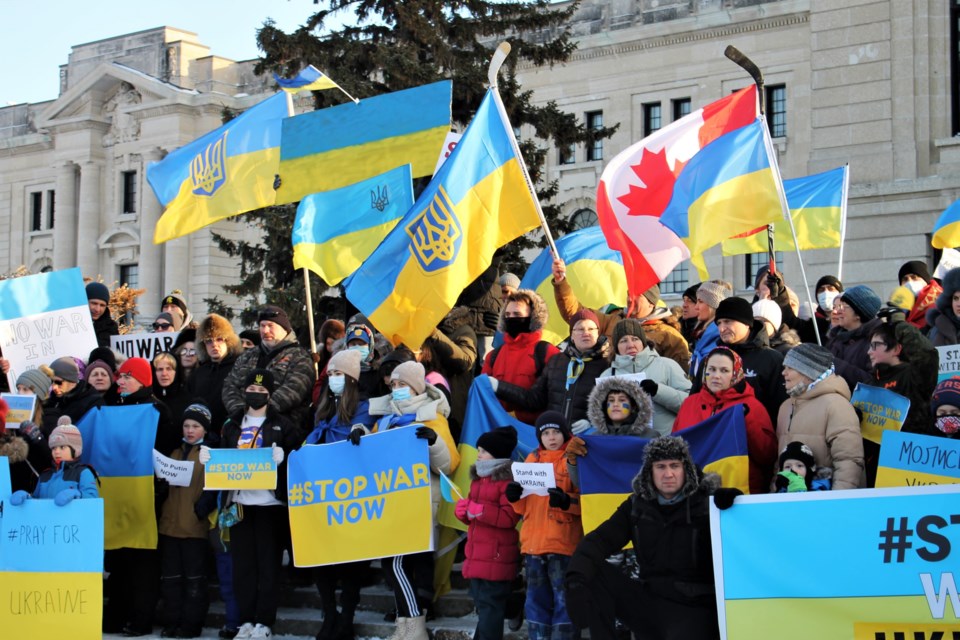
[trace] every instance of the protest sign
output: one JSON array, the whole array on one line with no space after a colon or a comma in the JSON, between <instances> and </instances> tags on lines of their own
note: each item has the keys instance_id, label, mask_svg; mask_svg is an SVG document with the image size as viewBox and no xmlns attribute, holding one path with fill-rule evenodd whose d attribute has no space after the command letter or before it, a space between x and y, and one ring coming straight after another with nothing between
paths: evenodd
<instances>
[{"instance_id":1,"label":"protest sign","mask_svg":"<svg viewBox=\"0 0 960 640\"><path fill-rule=\"evenodd\" d=\"M277 465L273 462L271 447L251 449L212 449L210 460L205 466L205 489L230 490L241 490L262 489L273 490L277 488Z\"/></svg>"},{"instance_id":2,"label":"protest sign","mask_svg":"<svg viewBox=\"0 0 960 640\"><path fill-rule=\"evenodd\" d=\"M866 385L858 382L851 399L851 404L862 411L861 426L862 437L880 445L882 435L885 430L899 431L905 421L910 405L910 400L888 389Z\"/></svg>"},{"instance_id":3,"label":"protest sign","mask_svg":"<svg viewBox=\"0 0 960 640\"><path fill-rule=\"evenodd\" d=\"M869 640L955 638L960 631L960 580L954 579L960 556L960 517L956 516L960 486L940 486L798 493L738 497L733 507L722 512L711 505L711 529L721 635L724 640L807 640L811 638ZM821 523L828 527L824 532L802 527L802 547L784 543L785 523ZM802 567L792 566L800 559ZM799 580L797 570L806 577Z\"/></svg>"},{"instance_id":4,"label":"protest sign","mask_svg":"<svg viewBox=\"0 0 960 640\"><path fill-rule=\"evenodd\" d=\"M423 440L415 437L415 425L365 436L359 448L345 441L326 445L308 445L290 454L288 465L288 504L295 566L300 567L318 566L408 554L432 550L432 531L431 479L428 448Z\"/></svg>"},{"instance_id":5,"label":"protest sign","mask_svg":"<svg viewBox=\"0 0 960 640\"><path fill-rule=\"evenodd\" d=\"M960 440L890 431L884 431L879 457L876 487L894 487L951 484L960 484Z\"/></svg>"},{"instance_id":6,"label":"protest sign","mask_svg":"<svg viewBox=\"0 0 960 640\"><path fill-rule=\"evenodd\" d=\"M512 466L513 479L524 488L522 496L532 495L539 495L544 496L548 495L548 489L556 487L556 483L553 465L545 463L520 463L514 462Z\"/></svg>"},{"instance_id":7,"label":"protest sign","mask_svg":"<svg viewBox=\"0 0 960 640\"><path fill-rule=\"evenodd\" d=\"M10 364L8 375L9 389L15 389L16 378L23 372L52 362L62 356L84 356L98 346L82 278L78 268L7 279L0 281L0 349Z\"/></svg>"},{"instance_id":8,"label":"protest sign","mask_svg":"<svg viewBox=\"0 0 960 640\"><path fill-rule=\"evenodd\" d=\"M434 169L434 175L436 175L441 167L450 156L462 137L463 133L451 132L447 133Z\"/></svg>"},{"instance_id":9,"label":"protest sign","mask_svg":"<svg viewBox=\"0 0 960 640\"><path fill-rule=\"evenodd\" d=\"M66 637L81 639L101 638L103 547L103 499L78 499L60 508L51 500L28 499L20 506L5 505L0 542L0 625L6 638L43 638Z\"/></svg>"},{"instance_id":10,"label":"protest sign","mask_svg":"<svg viewBox=\"0 0 960 640\"><path fill-rule=\"evenodd\" d=\"M6 429L18 429L22 422L33 421L33 418L37 404L37 397L33 394L2 393L0 396L7 403L9 410L6 419Z\"/></svg>"},{"instance_id":11,"label":"protest sign","mask_svg":"<svg viewBox=\"0 0 960 640\"><path fill-rule=\"evenodd\" d=\"M142 358L152 362L153 358L161 352L170 352L180 334L176 332L149 333L144 332L115 336L111 336L111 348L115 351L122 354L127 358L134 357Z\"/></svg>"},{"instance_id":12,"label":"protest sign","mask_svg":"<svg viewBox=\"0 0 960 640\"><path fill-rule=\"evenodd\" d=\"M945 276L947 272L955 268L960 267L960 251L950 248L943 248L941 256L941 260L937 265L932 275L934 278L941 279Z\"/></svg>"},{"instance_id":13,"label":"protest sign","mask_svg":"<svg viewBox=\"0 0 960 640\"><path fill-rule=\"evenodd\" d=\"M639 383L640 382L647 379L645 372L639 372L635 373L617 374L612 377L623 380L627 380ZM595 381L597 383L606 378L597 377Z\"/></svg>"},{"instance_id":14,"label":"protest sign","mask_svg":"<svg viewBox=\"0 0 960 640\"><path fill-rule=\"evenodd\" d=\"M166 481L172 486L186 487L190 485L193 474L195 462L191 461L176 460L160 453L154 449L153 456L154 473L157 477Z\"/></svg>"},{"instance_id":15,"label":"protest sign","mask_svg":"<svg viewBox=\"0 0 960 640\"><path fill-rule=\"evenodd\" d=\"M949 345L947 346L941 346L937 347L939 360L938 379L938 383L955 376L960 376L960 345Z\"/></svg>"},{"instance_id":16,"label":"protest sign","mask_svg":"<svg viewBox=\"0 0 960 640\"><path fill-rule=\"evenodd\" d=\"M0 456L0 502L5 502L12 492L9 464L9 458L5 456ZM3 508L0 508L0 519L2 519Z\"/></svg>"}]
</instances>

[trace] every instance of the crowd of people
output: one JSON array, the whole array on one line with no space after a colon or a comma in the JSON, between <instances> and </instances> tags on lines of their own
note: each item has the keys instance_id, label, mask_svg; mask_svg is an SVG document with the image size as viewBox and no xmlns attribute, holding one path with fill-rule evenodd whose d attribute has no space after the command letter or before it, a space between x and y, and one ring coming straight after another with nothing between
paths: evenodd
<instances>
[{"instance_id":1,"label":"crowd of people","mask_svg":"<svg viewBox=\"0 0 960 640\"><path fill-rule=\"evenodd\" d=\"M76 424L95 407L150 404L157 410L155 449L175 459L196 462L189 487L155 480L158 548L107 550L103 631L131 636L147 635L159 623L164 637L198 637L207 615L207 578L215 574L227 612L221 638L268 638L276 621L284 552L290 549L285 470L288 454L302 446L347 441L358 447L372 433L412 426L429 451L436 521L439 477L456 471L470 385L489 384L504 408L534 431L539 445L526 460L553 465L556 486L545 495L527 493L513 478L511 467L519 435L514 427L499 427L480 436L468 494L455 505L455 516L468 527L462 568L478 613L477 640L496 640L525 617L531 639L570 640L588 628L594 640L620 638L625 628L637 638L719 638L709 528L709 503L730 509L740 491L695 465L682 431L734 406L742 412L746 430L750 493L851 489L874 486L880 447L861 435L861 419L850 398L857 384L886 388L911 400L902 431L954 439L960 432L960 377L938 383L937 346L960 343L960 268L936 280L922 261L909 261L899 270L897 287L887 304L867 285L847 286L825 274L815 285L816 309L803 309L780 273L760 270L751 302L718 279L685 290L681 305L669 310L656 285L630 301L612 301L601 309L582 305L559 258L552 265L555 302L569 328L569 338L557 346L542 339L548 307L537 292L519 288L519 277L489 272L471 285L422 345L392 345L361 315L321 322L315 355L301 345L285 310L268 304L259 310L257 328L237 333L230 321L214 313L195 320L180 291L163 297L152 330L180 332L172 348L147 359L122 356L109 348L118 327L109 310L110 291L98 282L86 286L98 348L19 373L13 392L36 395L35 417L15 430L0 428L0 454L9 458L14 507L29 499L54 499L58 505L98 494L96 471L79 461L84 443ZM608 520L584 536L581 519L579 462L589 454L585 435L650 438L632 483L632 493ZM395 595L396 640L427 640L427 617L448 581L451 563L428 552L380 559L381 568ZM350 640L369 561L312 569L324 613L317 640ZM276 490L204 491L203 465L217 448L268 448L279 469ZM522 574L526 587L518 599L516 584Z\"/></svg>"}]
</instances>

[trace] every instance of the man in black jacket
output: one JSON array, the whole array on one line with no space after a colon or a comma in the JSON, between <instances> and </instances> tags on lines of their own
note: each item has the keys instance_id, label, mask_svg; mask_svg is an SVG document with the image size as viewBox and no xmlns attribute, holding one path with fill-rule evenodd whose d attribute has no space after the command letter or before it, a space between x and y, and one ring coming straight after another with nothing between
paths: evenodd
<instances>
[{"instance_id":1,"label":"man in black jacket","mask_svg":"<svg viewBox=\"0 0 960 640\"><path fill-rule=\"evenodd\" d=\"M110 293L108 288L101 282L91 282L86 285L86 293L96 338L99 347L110 347L110 336L119 335L119 328L117 322L112 319L109 308Z\"/></svg>"}]
</instances>

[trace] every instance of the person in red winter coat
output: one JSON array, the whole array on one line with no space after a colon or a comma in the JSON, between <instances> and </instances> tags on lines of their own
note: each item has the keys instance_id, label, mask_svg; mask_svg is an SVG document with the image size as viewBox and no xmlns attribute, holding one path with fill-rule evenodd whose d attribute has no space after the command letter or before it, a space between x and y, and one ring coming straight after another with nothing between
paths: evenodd
<instances>
[{"instance_id":1,"label":"person in red winter coat","mask_svg":"<svg viewBox=\"0 0 960 640\"><path fill-rule=\"evenodd\" d=\"M694 425L736 404L742 404L744 408L749 464L749 486L751 494L765 493L769 487L770 471L777 455L777 440L767 411L756 397L753 388L745 381L742 362L739 356L728 347L717 347L708 355L703 367L702 387L698 392L689 396L681 406L673 426L673 433Z\"/></svg>"}]
</instances>

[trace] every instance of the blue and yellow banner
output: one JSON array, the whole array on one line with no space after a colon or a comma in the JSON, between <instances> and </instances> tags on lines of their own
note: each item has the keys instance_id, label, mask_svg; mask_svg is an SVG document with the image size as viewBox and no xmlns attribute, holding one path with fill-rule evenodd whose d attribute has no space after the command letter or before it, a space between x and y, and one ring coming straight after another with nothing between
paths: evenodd
<instances>
[{"instance_id":1,"label":"blue and yellow banner","mask_svg":"<svg viewBox=\"0 0 960 640\"><path fill-rule=\"evenodd\" d=\"M290 454L288 465L288 503L295 566L309 567L402 555L433 550L432 512L429 452L424 440L416 438L415 429L407 426L365 436L358 447L346 441L322 445L307 445Z\"/></svg>"},{"instance_id":2,"label":"blue and yellow banner","mask_svg":"<svg viewBox=\"0 0 960 640\"><path fill-rule=\"evenodd\" d=\"M566 265L566 278L583 306L595 309L604 307L609 304L624 305L627 300L627 285L621 252L608 248L602 229L597 225L579 230L556 239L556 249ZM549 314L541 339L557 344L569 336L569 329L557 306L552 283L552 270L553 256L550 248L545 248L530 265L522 279L520 288L535 290L545 301Z\"/></svg>"},{"instance_id":3,"label":"blue and yellow banner","mask_svg":"<svg viewBox=\"0 0 960 640\"><path fill-rule=\"evenodd\" d=\"M273 490L277 488L277 466L272 457L272 449L267 447L251 449L211 449L209 462L204 466L205 490L255 490L260 489Z\"/></svg>"},{"instance_id":4,"label":"blue and yellow banner","mask_svg":"<svg viewBox=\"0 0 960 640\"><path fill-rule=\"evenodd\" d=\"M950 205L938 218L932 230L932 246L939 249L954 248L960 247L960 199Z\"/></svg>"},{"instance_id":5,"label":"blue and yellow banner","mask_svg":"<svg viewBox=\"0 0 960 640\"><path fill-rule=\"evenodd\" d=\"M294 223L292 236L294 268L306 268L317 274L329 285L335 285L357 270L409 210L414 201L411 166L407 164L382 174L343 188L309 195L300 202Z\"/></svg>"},{"instance_id":6,"label":"blue and yellow banner","mask_svg":"<svg viewBox=\"0 0 960 640\"><path fill-rule=\"evenodd\" d=\"M337 189L362 181L402 165L411 164L414 178L431 175L446 136L450 129L452 90L452 82L448 80L364 99L357 104L348 103L299 115L283 122L280 167L281 184L277 192L277 204L295 202L310 194Z\"/></svg>"},{"instance_id":7,"label":"blue and yellow banner","mask_svg":"<svg viewBox=\"0 0 960 640\"><path fill-rule=\"evenodd\" d=\"M906 433L895 431L883 431L877 472L876 487L911 487L927 485L960 484L960 441L953 439Z\"/></svg>"},{"instance_id":8,"label":"blue and yellow banner","mask_svg":"<svg viewBox=\"0 0 960 640\"><path fill-rule=\"evenodd\" d=\"M884 432L888 430L899 431L905 421L910 405L909 399L888 389L866 385L858 383L851 397L851 404L862 411L861 426L862 437L875 443L880 444Z\"/></svg>"},{"instance_id":9,"label":"blue and yellow banner","mask_svg":"<svg viewBox=\"0 0 960 640\"><path fill-rule=\"evenodd\" d=\"M0 623L5 638L45 638L66 637L92 640L101 638L104 504L102 499L78 499L60 508L51 500L27 499L21 506L4 505L0 546Z\"/></svg>"},{"instance_id":10,"label":"blue and yellow banner","mask_svg":"<svg viewBox=\"0 0 960 640\"><path fill-rule=\"evenodd\" d=\"M862 640L936 639L956 637L960 632L960 582L955 578L960 561L960 526L957 506L960 501L960 486L928 487L779 494L739 497L733 507L722 512L711 506L711 528L722 639L736 640L807 640L811 638Z\"/></svg>"},{"instance_id":11,"label":"blue and yellow banner","mask_svg":"<svg viewBox=\"0 0 960 640\"><path fill-rule=\"evenodd\" d=\"M309 65L292 78L288 79L274 73L274 78L280 88L284 91L291 93L295 93L306 90L315 91L323 90L340 87L327 76L312 65Z\"/></svg>"},{"instance_id":12,"label":"blue and yellow banner","mask_svg":"<svg viewBox=\"0 0 960 640\"><path fill-rule=\"evenodd\" d=\"M495 250L540 224L536 203L527 183L521 159L516 153L513 131L499 110L492 89L487 94L461 140L409 212L362 266L346 282L346 296L389 341L417 349L454 305L464 288L489 267Z\"/></svg>"},{"instance_id":13,"label":"blue and yellow banner","mask_svg":"<svg viewBox=\"0 0 960 640\"><path fill-rule=\"evenodd\" d=\"M641 468L644 450L650 439L627 436L584 436L588 454L578 459L583 529L586 534L608 519L632 492L631 482ZM686 440L695 463L705 471L720 474L723 487L735 487L749 493L749 475L746 433L742 405L734 406L704 421L674 434Z\"/></svg>"},{"instance_id":14,"label":"blue and yellow banner","mask_svg":"<svg viewBox=\"0 0 960 640\"><path fill-rule=\"evenodd\" d=\"M81 460L94 468L99 478L101 495L104 505L104 532L103 547L108 550L124 548L157 549L157 528L154 499L153 451L159 415L153 404L101 407L88 412L77 425L82 435L84 445Z\"/></svg>"}]
</instances>

